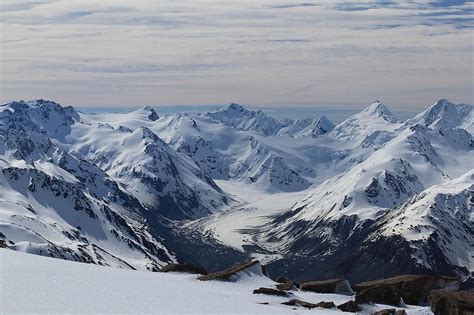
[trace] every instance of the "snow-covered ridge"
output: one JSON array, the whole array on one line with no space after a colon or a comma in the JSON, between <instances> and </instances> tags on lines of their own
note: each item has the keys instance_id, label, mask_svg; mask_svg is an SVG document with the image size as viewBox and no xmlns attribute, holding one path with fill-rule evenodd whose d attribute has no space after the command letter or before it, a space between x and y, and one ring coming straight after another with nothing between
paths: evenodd
<instances>
[{"instance_id":1,"label":"snow-covered ridge","mask_svg":"<svg viewBox=\"0 0 474 315\"><path fill-rule=\"evenodd\" d=\"M301 137L310 136L315 137L326 133L330 131L334 128L334 124L328 120L325 116L309 119L287 119L279 120L267 115L261 110L256 111L247 109L242 105L231 103L231 104L213 112L209 112L204 115L212 118L227 126L233 127L240 130L259 132L267 136L282 135L286 135L296 137Z\"/></svg>"},{"instance_id":2,"label":"snow-covered ridge","mask_svg":"<svg viewBox=\"0 0 474 315\"><path fill-rule=\"evenodd\" d=\"M429 108L406 122L405 125L421 124L435 130L462 128L470 133L474 133L474 113L473 106L468 104L460 104L456 105L445 99L441 99Z\"/></svg>"},{"instance_id":3,"label":"snow-covered ridge","mask_svg":"<svg viewBox=\"0 0 474 315\"><path fill-rule=\"evenodd\" d=\"M85 114L49 101L38 101L14 102L0 106L0 235L11 248L69 259L130 268L155 269L165 262L179 259L174 252L176 244L170 241L168 232L186 220L187 230L180 237L191 237L199 244L199 234L203 230L202 243L214 242L269 257L280 271L290 265L299 268L314 259L307 271L337 276L338 269L347 273L342 276L382 277L392 272L433 270L439 273L465 275L472 271L472 261L466 256L473 244L466 241L472 233L472 202L465 198L471 194L471 188L443 195L452 183L472 181L472 177L462 177L474 168L472 105L455 105L442 99L419 115L403 123L396 119L382 102L376 102L334 127L324 116L315 119L277 120L260 111L250 111L235 103L214 112L199 114L178 113L159 116L152 107L144 107L131 113L115 114ZM229 195L214 180L224 183L222 187L241 186L262 198L251 201L241 194ZM267 196L276 196L272 200L290 200L284 208L279 205L266 205L263 215L256 207ZM390 264L385 264L379 248L400 248L390 256ZM405 210L415 217L419 212L423 218L407 225ZM368 272L363 264L369 259L381 264ZM226 244L228 240L246 240L246 244ZM458 217L442 211L447 204ZM239 223L239 231L226 232L235 227L228 222ZM433 204L427 209L416 201ZM337 265L323 264L330 260L338 261ZM252 245L259 249L257 253L251 252ZM244 221L256 223L245 226Z\"/></svg>"},{"instance_id":4,"label":"snow-covered ridge","mask_svg":"<svg viewBox=\"0 0 474 315\"><path fill-rule=\"evenodd\" d=\"M341 268L347 268L346 263L350 264L349 257L370 255L373 261L384 261L390 258L396 269L403 269L404 260L410 257L411 270L436 270L436 272L456 274L464 277L473 272L472 256L474 231L472 227L474 223L473 190L474 148L472 137L471 105L457 105L441 100L421 114L403 124L398 123L381 104L376 103L337 126L330 134L338 138L357 140L363 138L370 129L373 135L379 132L389 135L385 142L377 143L376 150L365 159L345 172L334 176L316 187L301 201L275 219L272 224L262 227L264 238L261 242L270 244L269 248L278 252L285 251L289 254L316 255L321 260L339 256ZM392 256L382 257L376 250L382 246L393 246L393 241L400 250ZM353 258L353 275L357 269L357 259ZM351 253L340 252L347 249L345 244L351 244ZM364 147L369 137L365 137L359 148Z\"/></svg>"}]
</instances>

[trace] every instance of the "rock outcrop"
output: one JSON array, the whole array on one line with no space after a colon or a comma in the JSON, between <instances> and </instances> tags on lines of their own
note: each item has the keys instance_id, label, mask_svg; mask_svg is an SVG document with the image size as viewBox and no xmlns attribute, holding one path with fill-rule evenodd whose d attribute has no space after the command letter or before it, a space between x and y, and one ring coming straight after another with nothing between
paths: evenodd
<instances>
[{"instance_id":1,"label":"rock outcrop","mask_svg":"<svg viewBox=\"0 0 474 315\"><path fill-rule=\"evenodd\" d=\"M358 304L362 304L373 303L384 304L396 306L400 306L401 298L396 289L390 286L382 284L377 286L367 288L361 291L356 293L356 299L355 299Z\"/></svg>"},{"instance_id":2,"label":"rock outcrop","mask_svg":"<svg viewBox=\"0 0 474 315\"><path fill-rule=\"evenodd\" d=\"M334 293L350 295L354 294L349 282L344 279L329 279L331 280L314 281L304 282L300 284L300 289L303 291L309 291L319 293Z\"/></svg>"},{"instance_id":3,"label":"rock outcrop","mask_svg":"<svg viewBox=\"0 0 474 315\"><path fill-rule=\"evenodd\" d=\"M288 293L284 291L271 288L261 287L259 289L255 289L253 292L253 294L263 294L279 296L288 296Z\"/></svg>"},{"instance_id":4,"label":"rock outcrop","mask_svg":"<svg viewBox=\"0 0 474 315\"><path fill-rule=\"evenodd\" d=\"M474 292L461 291L455 292L448 292L440 290L435 290L430 294L428 298L431 309L435 315L470 315L474 314Z\"/></svg>"},{"instance_id":5,"label":"rock outcrop","mask_svg":"<svg viewBox=\"0 0 474 315\"><path fill-rule=\"evenodd\" d=\"M265 270L258 260L255 260L235 265L225 270L207 274L208 275L202 275L196 279L203 281L216 280L232 280L232 278L237 276L238 273L247 271L251 273L256 273L261 275L265 275Z\"/></svg>"},{"instance_id":6,"label":"rock outcrop","mask_svg":"<svg viewBox=\"0 0 474 315\"><path fill-rule=\"evenodd\" d=\"M158 271L163 272L176 272L189 273L196 274L207 275L208 273L203 267L190 264L184 264L172 263L163 267Z\"/></svg>"},{"instance_id":7,"label":"rock outcrop","mask_svg":"<svg viewBox=\"0 0 474 315\"><path fill-rule=\"evenodd\" d=\"M358 292L358 297L362 291L371 288L376 288L382 286L387 286L393 289L403 300L406 304L419 305L423 305L427 303L428 296L432 290L441 289L449 291L453 291L459 289L459 283L458 279L450 277L426 275L401 275L395 277L366 282L354 285L354 289ZM375 293L378 290L374 290Z\"/></svg>"},{"instance_id":8,"label":"rock outcrop","mask_svg":"<svg viewBox=\"0 0 474 315\"><path fill-rule=\"evenodd\" d=\"M360 311L360 308L357 302L351 300L347 302L337 306L337 308L344 312L352 312L354 313Z\"/></svg>"}]
</instances>

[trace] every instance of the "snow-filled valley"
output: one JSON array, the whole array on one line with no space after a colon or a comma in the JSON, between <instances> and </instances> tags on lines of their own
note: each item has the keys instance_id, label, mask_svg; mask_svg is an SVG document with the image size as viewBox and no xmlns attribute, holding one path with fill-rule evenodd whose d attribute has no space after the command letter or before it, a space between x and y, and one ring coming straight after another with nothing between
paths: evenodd
<instances>
[{"instance_id":1,"label":"snow-filled valley","mask_svg":"<svg viewBox=\"0 0 474 315\"><path fill-rule=\"evenodd\" d=\"M299 280L318 280L341 277L358 282L400 274L433 273L470 279L474 271L474 106L440 100L415 117L402 122L382 103L376 102L336 125L324 117L279 120L235 104L211 112L159 114L150 106L128 113L87 114L51 101L8 102L0 107L0 245L18 251L124 269L156 270L170 262L188 262L202 265L211 271L254 257L266 265L272 279L282 275ZM83 269L92 275L99 270L115 275L154 279L171 283L179 278L190 290L195 285L189 276L173 276L108 269L58 262L59 266ZM255 299L244 296L243 310L267 312L270 306L257 304ZM3 268L9 259L24 261L32 259L46 265L48 260L2 252ZM158 307L158 301L150 301L145 307ZM290 311L278 305L274 311Z\"/></svg>"}]
</instances>

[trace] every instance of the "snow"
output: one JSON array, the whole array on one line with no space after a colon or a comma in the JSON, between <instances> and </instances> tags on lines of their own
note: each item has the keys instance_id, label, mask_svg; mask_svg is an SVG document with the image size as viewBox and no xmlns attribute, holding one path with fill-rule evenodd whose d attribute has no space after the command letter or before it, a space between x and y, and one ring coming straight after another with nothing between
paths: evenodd
<instances>
[{"instance_id":1,"label":"snow","mask_svg":"<svg viewBox=\"0 0 474 315\"><path fill-rule=\"evenodd\" d=\"M202 230L203 234L211 233L214 238L225 245L244 251L243 245L254 245L251 233L257 227L266 224L274 216L290 208L296 203L303 198L307 191L303 191L290 193L281 193L267 194L261 191L255 189L250 185L232 181L226 181L220 180L216 183L239 203L237 206L226 211L209 216L197 221L193 221L184 228ZM281 257L281 255L262 255L254 254L255 257L265 263Z\"/></svg>"},{"instance_id":2,"label":"snow","mask_svg":"<svg viewBox=\"0 0 474 315\"><path fill-rule=\"evenodd\" d=\"M337 237L331 223L350 218L352 232L363 225L364 221L375 221L383 223L372 237L386 237L397 234L419 248L421 264L429 266L424 250L413 242L427 242L433 231L449 225L448 231L436 245L454 266L472 269L472 243L467 242L474 217L471 207L462 202L468 188L458 191L460 177L467 185L473 178L464 176L474 169L473 130L473 106L440 100L422 113L402 123L379 101L335 126L325 117L277 120L260 111L252 111L235 103L213 112L197 114L176 113L159 117L151 106L130 113L110 114L84 114L50 101L38 100L26 102L13 102L0 106L0 230L6 238L8 247L21 251L125 268L153 269L177 258L162 240L158 226L162 221L177 220L181 228L211 236L220 243L251 254L266 263L284 257L295 242L316 237L337 247ZM452 212L438 210L438 203L449 206ZM265 254L257 253L252 247L264 249ZM304 230L292 229L304 225ZM448 248L443 243L455 245Z\"/></svg>"},{"instance_id":3,"label":"snow","mask_svg":"<svg viewBox=\"0 0 474 315\"><path fill-rule=\"evenodd\" d=\"M125 270L66 261L31 255L0 248L0 298L1 312L6 314L17 313L114 313L127 314L148 313L158 314L195 313L217 313L268 314L273 313L298 314L303 313L334 314L343 312L336 310L294 308L279 304L291 298L252 294L253 290L260 287L271 287L275 283L268 278L252 273L243 274L236 282L210 281L203 282L196 280L196 275L173 273L155 273ZM292 298L299 298L309 302L332 301L337 305L348 301L352 297L334 294L320 294L304 292L294 292ZM431 314L427 307L407 307L407 314ZM365 306L363 314L368 314L372 311L392 307L380 305ZM267 301L268 305L258 304Z\"/></svg>"}]
</instances>

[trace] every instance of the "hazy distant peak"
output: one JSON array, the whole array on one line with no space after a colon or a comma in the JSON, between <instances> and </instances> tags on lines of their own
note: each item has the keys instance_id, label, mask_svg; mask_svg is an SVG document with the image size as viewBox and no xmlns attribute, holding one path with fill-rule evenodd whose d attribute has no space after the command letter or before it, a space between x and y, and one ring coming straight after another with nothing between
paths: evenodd
<instances>
[{"instance_id":1,"label":"hazy distant peak","mask_svg":"<svg viewBox=\"0 0 474 315\"><path fill-rule=\"evenodd\" d=\"M474 118L473 105L465 104L454 104L445 99L440 99L430 107L421 113L406 122L405 125L416 124L420 124L434 130L438 130L452 128L456 128L460 127L465 129L470 132L473 132Z\"/></svg>"},{"instance_id":2,"label":"hazy distant peak","mask_svg":"<svg viewBox=\"0 0 474 315\"><path fill-rule=\"evenodd\" d=\"M381 102L377 100L369 106L364 109L361 113L363 113L370 116L380 117L389 122L396 122L397 120L396 118L386 106Z\"/></svg>"},{"instance_id":3,"label":"hazy distant peak","mask_svg":"<svg viewBox=\"0 0 474 315\"><path fill-rule=\"evenodd\" d=\"M158 115L152 106L147 105L139 109L138 112L143 112L148 115L147 118L152 121L155 121L159 119L159 117Z\"/></svg>"}]
</instances>

